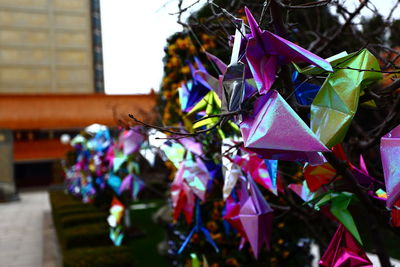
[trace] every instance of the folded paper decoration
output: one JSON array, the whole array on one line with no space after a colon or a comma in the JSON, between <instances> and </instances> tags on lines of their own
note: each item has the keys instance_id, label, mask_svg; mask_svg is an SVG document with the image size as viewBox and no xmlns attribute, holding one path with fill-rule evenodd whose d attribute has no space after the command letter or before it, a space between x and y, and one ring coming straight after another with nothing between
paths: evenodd
<instances>
[{"instance_id":1,"label":"folded paper decoration","mask_svg":"<svg viewBox=\"0 0 400 267\"><path fill-rule=\"evenodd\" d=\"M342 192L338 193L334 192L330 192L332 193L325 194L319 201L316 205L316 207L322 206L330 202L330 211L336 218L339 222L343 224L346 228L361 245L362 243L361 238L353 218L351 214L348 210L348 207L351 201L354 197L353 193L346 192Z\"/></svg>"},{"instance_id":2,"label":"folded paper decoration","mask_svg":"<svg viewBox=\"0 0 400 267\"><path fill-rule=\"evenodd\" d=\"M231 60L229 65L223 75L222 85L223 89L222 107L222 111L235 111L239 110L244 98L245 88L245 65L239 61L239 56L242 44L242 38L241 34L245 32L244 22L240 20L240 25L241 30L236 29L234 42L231 55Z\"/></svg>"},{"instance_id":3,"label":"folded paper decoration","mask_svg":"<svg viewBox=\"0 0 400 267\"><path fill-rule=\"evenodd\" d=\"M310 105L317 94L320 88L320 86L304 81L302 81L298 78L299 72L295 71L292 76L293 83L295 95L297 100L299 104L304 105Z\"/></svg>"},{"instance_id":4,"label":"folded paper decoration","mask_svg":"<svg viewBox=\"0 0 400 267\"><path fill-rule=\"evenodd\" d=\"M160 149L163 151L168 160L170 160L174 165L177 169L179 167L181 162L183 161L186 150L185 149L181 144L175 142L171 142L167 141L162 145Z\"/></svg>"},{"instance_id":5,"label":"folded paper decoration","mask_svg":"<svg viewBox=\"0 0 400 267\"><path fill-rule=\"evenodd\" d=\"M202 232L204 235L206 239L213 247L218 254L219 250L219 249L208 230L208 229L203 226L201 218L200 207L200 202L201 201L197 200L196 205L196 213L195 224L193 228L182 244L179 250L178 249L178 254L181 254L190 241L194 233L197 233Z\"/></svg>"},{"instance_id":6,"label":"folded paper decoration","mask_svg":"<svg viewBox=\"0 0 400 267\"><path fill-rule=\"evenodd\" d=\"M307 161L311 164L321 164L325 162L324 158L320 152L326 152L330 151L320 142L318 138L282 97L281 97L277 91L273 90L267 94L262 96L255 101L253 114L249 115L243 116L243 121L240 126L244 142L245 147L266 158L271 159L295 161L296 160Z\"/></svg>"},{"instance_id":7,"label":"folded paper decoration","mask_svg":"<svg viewBox=\"0 0 400 267\"><path fill-rule=\"evenodd\" d=\"M193 212L195 204L195 196L192 191L188 184L184 181L184 173L186 168L184 162L181 162L180 164L174 180L171 185L171 194L173 213L173 220L177 221L182 211L184 213L187 223L190 224L193 218Z\"/></svg>"},{"instance_id":8,"label":"folded paper decoration","mask_svg":"<svg viewBox=\"0 0 400 267\"><path fill-rule=\"evenodd\" d=\"M183 161L183 169L184 167L183 177L187 184L191 189L193 193L203 201L205 201L206 191L208 182L211 178L207 168L200 158L196 158L195 162L194 160L187 160Z\"/></svg>"},{"instance_id":9,"label":"folded paper decoration","mask_svg":"<svg viewBox=\"0 0 400 267\"><path fill-rule=\"evenodd\" d=\"M277 196L276 178L277 168L277 164L269 164L271 171L267 166L267 162L270 162L261 158L254 153L250 153L242 156L237 156L232 160L242 168L244 172L246 172L248 176L252 177L255 182L260 185L269 190ZM270 161L276 162L274 159Z\"/></svg>"},{"instance_id":10,"label":"folded paper decoration","mask_svg":"<svg viewBox=\"0 0 400 267\"><path fill-rule=\"evenodd\" d=\"M188 86L186 87L188 92L182 92L181 95L183 97L187 97L187 99L184 98L184 102L186 102L186 105L183 111L186 112L190 112L193 107L202 99L204 98L204 97L212 88L208 83L201 75L196 75L196 70L191 63L189 65L193 79L192 83ZM199 71L206 73L208 73L207 72L203 66L201 65L200 61L195 59L198 66ZM183 91L185 88L182 88Z\"/></svg>"},{"instance_id":11,"label":"folded paper decoration","mask_svg":"<svg viewBox=\"0 0 400 267\"><path fill-rule=\"evenodd\" d=\"M400 124L387 134L382 137L381 140L380 147L381 157L386 187L387 199L386 203L389 208L393 207L394 203L399 199L400 195Z\"/></svg>"},{"instance_id":12,"label":"folded paper decoration","mask_svg":"<svg viewBox=\"0 0 400 267\"><path fill-rule=\"evenodd\" d=\"M326 146L331 147L342 142L345 136L358 107L359 96L365 88L382 78L382 74L378 72L362 71L352 70L346 68L367 69L371 69L380 70L379 62L366 48L360 52L347 55L339 60L331 64L335 67L341 67L328 76L311 105L311 128Z\"/></svg>"},{"instance_id":13,"label":"folded paper decoration","mask_svg":"<svg viewBox=\"0 0 400 267\"><path fill-rule=\"evenodd\" d=\"M112 173L109 173L107 181L107 183L114 192L119 195L120 194L121 178L118 176Z\"/></svg>"},{"instance_id":14,"label":"folded paper decoration","mask_svg":"<svg viewBox=\"0 0 400 267\"><path fill-rule=\"evenodd\" d=\"M248 42L246 52L246 58L260 93L263 94L267 93L270 89L275 80L275 76L279 67L282 65L294 62L304 62L318 66L327 71L333 71L331 65L325 60L293 43L266 30L261 30L250 11L246 7L245 10L247 18L251 31L251 36Z\"/></svg>"},{"instance_id":15,"label":"folded paper decoration","mask_svg":"<svg viewBox=\"0 0 400 267\"><path fill-rule=\"evenodd\" d=\"M137 129L130 129L132 130L124 131L122 134L123 152L125 155L129 155L138 151L140 148L145 138Z\"/></svg>"},{"instance_id":16,"label":"folded paper decoration","mask_svg":"<svg viewBox=\"0 0 400 267\"><path fill-rule=\"evenodd\" d=\"M125 191L129 191L131 195L133 200L137 200L137 197L139 193L145 186L144 182L137 176L133 174L130 174L124 178L120 186L120 194Z\"/></svg>"},{"instance_id":17,"label":"folded paper decoration","mask_svg":"<svg viewBox=\"0 0 400 267\"><path fill-rule=\"evenodd\" d=\"M218 96L214 91L209 91L191 110L187 115L187 116L191 116L201 111L205 111L206 115L216 115L220 114L221 108L221 101ZM210 118L204 119L195 123L194 122L193 128L199 128L205 126L208 128L215 124L219 119L218 117L214 117Z\"/></svg>"},{"instance_id":18,"label":"folded paper decoration","mask_svg":"<svg viewBox=\"0 0 400 267\"><path fill-rule=\"evenodd\" d=\"M321 267L373 267L373 265L362 248L353 237L345 228L341 223L338 228L329 245L321 259L319 263Z\"/></svg>"},{"instance_id":19,"label":"folded paper decoration","mask_svg":"<svg viewBox=\"0 0 400 267\"><path fill-rule=\"evenodd\" d=\"M288 187L300 197L303 201L307 202L311 200L315 197L315 193L311 192L307 185L306 181L303 181L303 184L289 184L289 186Z\"/></svg>"},{"instance_id":20,"label":"folded paper decoration","mask_svg":"<svg viewBox=\"0 0 400 267\"><path fill-rule=\"evenodd\" d=\"M261 247L265 244L269 249L272 230L272 223L273 211L262 195L257 186L251 178L248 178L248 188L250 192L247 198L241 206L239 214L240 221L243 227L243 231L246 233L246 237L249 242L254 255L257 259Z\"/></svg>"},{"instance_id":21,"label":"folded paper decoration","mask_svg":"<svg viewBox=\"0 0 400 267\"><path fill-rule=\"evenodd\" d=\"M113 197L113 198L110 210L110 214L107 219L107 221L110 227L110 238L116 246L119 246L121 243L124 235L123 235L121 222L124 215L125 210L125 206L115 197Z\"/></svg>"},{"instance_id":22,"label":"folded paper decoration","mask_svg":"<svg viewBox=\"0 0 400 267\"><path fill-rule=\"evenodd\" d=\"M177 139L186 149L187 150L199 156L202 156L203 154L203 147L201 143L197 142L194 138L190 137L186 137L184 138Z\"/></svg>"}]
</instances>

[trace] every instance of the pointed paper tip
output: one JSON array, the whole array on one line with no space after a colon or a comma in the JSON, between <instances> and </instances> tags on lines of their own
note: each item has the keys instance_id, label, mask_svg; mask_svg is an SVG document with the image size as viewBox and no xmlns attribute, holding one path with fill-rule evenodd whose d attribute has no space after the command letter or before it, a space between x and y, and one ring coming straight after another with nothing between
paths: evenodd
<instances>
[{"instance_id":1,"label":"pointed paper tip","mask_svg":"<svg viewBox=\"0 0 400 267\"><path fill-rule=\"evenodd\" d=\"M258 23L257 23L249 9L246 7L245 6L245 11L248 23L250 27L252 34L253 37L258 34L260 33L260 31Z\"/></svg>"}]
</instances>

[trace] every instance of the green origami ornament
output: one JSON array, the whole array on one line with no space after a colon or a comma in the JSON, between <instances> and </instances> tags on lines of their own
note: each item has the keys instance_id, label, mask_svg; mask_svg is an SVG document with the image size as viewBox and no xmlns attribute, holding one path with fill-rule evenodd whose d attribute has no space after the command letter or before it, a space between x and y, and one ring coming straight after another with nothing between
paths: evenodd
<instances>
[{"instance_id":1,"label":"green origami ornament","mask_svg":"<svg viewBox=\"0 0 400 267\"><path fill-rule=\"evenodd\" d=\"M345 192L336 193L331 192L323 196L315 206L318 208L324 205L331 201L330 211L337 219L341 223L346 227L346 228L361 245L362 243L361 238L358 231L353 218L351 214L348 210L348 207L351 201L354 197L353 193Z\"/></svg>"},{"instance_id":2,"label":"green origami ornament","mask_svg":"<svg viewBox=\"0 0 400 267\"><path fill-rule=\"evenodd\" d=\"M209 91L202 100L201 99L185 117L192 117L197 113L201 111L205 111L206 115L200 120L194 123L192 127L196 129L203 127L210 128L214 126L219 121L220 117L215 117L205 118L211 115L217 115L221 113L221 101L217 94L213 91ZM238 126L231 121L227 122L234 131L240 132ZM225 138L225 134L220 127L217 127L218 132L222 139Z\"/></svg>"},{"instance_id":3,"label":"green origami ornament","mask_svg":"<svg viewBox=\"0 0 400 267\"><path fill-rule=\"evenodd\" d=\"M365 70L369 69L380 70L379 62L366 48L362 51L350 54L342 53L330 60L334 70L327 78L313 101L311 107L311 128L319 138L328 148L342 142L345 136L358 107L359 98L365 88L382 78L382 74L377 72L352 70L359 69ZM315 75L324 73L323 70L316 67L301 69L295 66L298 71L304 74Z\"/></svg>"},{"instance_id":4,"label":"green origami ornament","mask_svg":"<svg viewBox=\"0 0 400 267\"><path fill-rule=\"evenodd\" d=\"M220 114L221 110L221 101L218 96L214 91L209 91L204 97L203 99L199 101L187 115L188 117L193 115L201 111L205 111L206 115L205 116L213 115L217 115ZM219 118L217 117L210 117L212 118L207 118L199 121L193 124L193 128L196 129L204 126L208 128L212 127L214 124L218 122Z\"/></svg>"}]
</instances>

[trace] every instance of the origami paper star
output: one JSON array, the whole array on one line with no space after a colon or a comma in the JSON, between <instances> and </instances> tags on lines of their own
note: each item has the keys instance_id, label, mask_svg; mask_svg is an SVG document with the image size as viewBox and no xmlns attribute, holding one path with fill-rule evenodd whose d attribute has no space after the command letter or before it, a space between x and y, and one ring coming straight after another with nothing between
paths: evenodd
<instances>
[{"instance_id":1,"label":"origami paper star","mask_svg":"<svg viewBox=\"0 0 400 267\"><path fill-rule=\"evenodd\" d=\"M338 228L329 245L324 254L319 262L320 266L327 267L373 267L372 263L367 256L365 252L362 248L356 241L353 237L345 228L341 223Z\"/></svg>"},{"instance_id":2,"label":"origami paper star","mask_svg":"<svg viewBox=\"0 0 400 267\"><path fill-rule=\"evenodd\" d=\"M183 210L187 223L190 224L193 218L193 211L195 204L195 197L192 191L184 179L185 164L182 162L180 164L174 180L171 186L171 194L173 213L173 217L175 221L179 219L178 218Z\"/></svg>"},{"instance_id":3,"label":"origami paper star","mask_svg":"<svg viewBox=\"0 0 400 267\"><path fill-rule=\"evenodd\" d=\"M388 196L386 204L390 209L394 204L400 197L400 146L400 124L387 134L382 137L381 140L380 147L381 157L384 175L387 195Z\"/></svg>"},{"instance_id":4,"label":"origami paper star","mask_svg":"<svg viewBox=\"0 0 400 267\"><path fill-rule=\"evenodd\" d=\"M143 134L141 134L138 130L138 128L134 128L127 131L124 131L121 135L121 139L123 146L123 152L125 155L129 155L138 151L140 148L145 138Z\"/></svg>"},{"instance_id":5,"label":"origami paper star","mask_svg":"<svg viewBox=\"0 0 400 267\"><path fill-rule=\"evenodd\" d=\"M251 30L251 37L248 41L246 52L246 58L260 93L263 94L267 93L270 89L275 80L275 76L279 67L282 65L294 62L304 62L318 66L328 71L333 71L331 65L325 60L293 43L278 36L266 30L261 30L250 11L245 7L246 16Z\"/></svg>"},{"instance_id":6,"label":"origami paper star","mask_svg":"<svg viewBox=\"0 0 400 267\"><path fill-rule=\"evenodd\" d=\"M359 69L371 69L380 70L379 62L366 48L359 53L354 53L341 58L339 62L332 65L342 68L336 70L328 76L311 105L311 128L327 147L331 147L342 142L345 136L358 107L359 96L365 88L382 78L382 74L378 72L361 71L346 69L347 67Z\"/></svg>"},{"instance_id":7,"label":"origami paper star","mask_svg":"<svg viewBox=\"0 0 400 267\"><path fill-rule=\"evenodd\" d=\"M273 90L267 94L262 96L255 101L253 115L243 116L243 121L240 125L245 147L250 150L268 159L287 160L291 161L298 160L307 161L311 164L321 164L325 162L323 157L320 152L325 152L330 151L320 142L318 138L282 97L281 97L277 91Z\"/></svg>"},{"instance_id":8,"label":"origami paper star","mask_svg":"<svg viewBox=\"0 0 400 267\"><path fill-rule=\"evenodd\" d=\"M264 243L269 249L269 244L271 236L272 230L272 221L273 211L264 198L252 179L250 177L248 180L250 193L248 197L241 206L240 210L239 215L240 220L243 226L244 231L252 249L254 255L257 259L261 247Z\"/></svg>"}]
</instances>

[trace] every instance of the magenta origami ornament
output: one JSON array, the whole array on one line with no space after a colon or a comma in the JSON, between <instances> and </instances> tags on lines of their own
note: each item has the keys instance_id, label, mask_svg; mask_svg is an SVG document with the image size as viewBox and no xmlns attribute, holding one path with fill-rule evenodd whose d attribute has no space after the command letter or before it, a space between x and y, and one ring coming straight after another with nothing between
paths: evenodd
<instances>
[{"instance_id":1,"label":"magenta origami ornament","mask_svg":"<svg viewBox=\"0 0 400 267\"><path fill-rule=\"evenodd\" d=\"M243 116L243 121L240 126L244 142L245 147L265 158L271 159L295 161L297 160L306 161L313 165L323 164L326 161L320 152L329 152L330 150L324 146L318 138L282 97L281 97L277 91L273 90L267 94L262 96L255 101L253 115Z\"/></svg>"},{"instance_id":2,"label":"magenta origami ornament","mask_svg":"<svg viewBox=\"0 0 400 267\"><path fill-rule=\"evenodd\" d=\"M246 58L260 93L263 94L267 93L270 89L275 80L275 76L279 67L282 65L294 62L303 62L318 66L327 71L332 72L333 70L329 62L325 60L305 49L266 30L261 30L250 11L245 7L246 16L251 30L251 37L248 41L246 52Z\"/></svg>"},{"instance_id":3,"label":"magenta origami ornament","mask_svg":"<svg viewBox=\"0 0 400 267\"><path fill-rule=\"evenodd\" d=\"M365 252L350 233L346 229L341 223L337 230L324 254L319 262L320 266L327 267L371 267L373 266L371 262L367 256Z\"/></svg>"},{"instance_id":4,"label":"magenta origami ornament","mask_svg":"<svg viewBox=\"0 0 400 267\"><path fill-rule=\"evenodd\" d=\"M269 249L270 245L269 243L271 238L272 228L272 223L273 211L262 195L257 186L251 178L248 178L248 186L249 194L248 196L241 205L239 215L240 221L243 227L244 232L246 233L246 237L249 242L255 257L258 258L259 253L262 246L264 243Z\"/></svg>"},{"instance_id":5,"label":"magenta origami ornament","mask_svg":"<svg viewBox=\"0 0 400 267\"><path fill-rule=\"evenodd\" d=\"M381 157L386 187L387 199L387 207L391 208L394 204L400 197L400 125L381 138L381 143L380 145Z\"/></svg>"}]
</instances>

